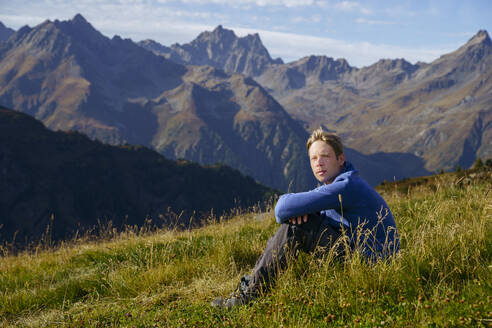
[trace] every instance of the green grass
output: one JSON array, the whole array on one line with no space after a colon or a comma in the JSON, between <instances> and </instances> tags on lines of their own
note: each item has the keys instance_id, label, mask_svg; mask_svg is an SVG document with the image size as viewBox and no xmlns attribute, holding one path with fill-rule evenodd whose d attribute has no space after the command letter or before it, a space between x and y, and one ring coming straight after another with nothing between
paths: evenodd
<instances>
[{"instance_id":1,"label":"green grass","mask_svg":"<svg viewBox=\"0 0 492 328\"><path fill-rule=\"evenodd\" d=\"M472 180L465 185L452 183L458 178L448 174L403 189L387 185L381 190L393 211L401 237L401 251L393 261L369 265L356 254L342 263L335 262L328 254L323 260L303 253L278 279L277 287L251 305L236 308L231 311L209 308L209 302L218 295L228 295L233 291L241 275L250 272L267 241L277 228L272 211L262 214L253 212L239 215L192 231L156 231L130 229L122 233L111 233L95 241L85 238L68 242L54 248L42 247L14 255L7 252L0 259L0 327L319 327L323 326L374 327L419 327L492 326L492 204L491 177Z\"/></svg>"}]
</instances>

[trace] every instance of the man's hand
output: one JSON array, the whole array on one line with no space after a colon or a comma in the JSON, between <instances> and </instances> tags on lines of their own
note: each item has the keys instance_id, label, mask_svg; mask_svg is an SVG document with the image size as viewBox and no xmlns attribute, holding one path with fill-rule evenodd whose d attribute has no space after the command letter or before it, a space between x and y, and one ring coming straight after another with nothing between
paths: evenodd
<instances>
[{"instance_id":1,"label":"man's hand","mask_svg":"<svg viewBox=\"0 0 492 328\"><path fill-rule=\"evenodd\" d=\"M305 215L291 218L290 217L289 222L292 224L297 224L299 225L304 222L305 223L306 223L308 219L308 215L306 213Z\"/></svg>"}]
</instances>

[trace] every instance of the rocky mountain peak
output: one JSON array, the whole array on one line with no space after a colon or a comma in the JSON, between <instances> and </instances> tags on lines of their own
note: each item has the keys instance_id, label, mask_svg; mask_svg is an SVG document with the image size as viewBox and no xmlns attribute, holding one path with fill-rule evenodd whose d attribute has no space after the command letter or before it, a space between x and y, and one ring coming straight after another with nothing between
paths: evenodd
<instances>
[{"instance_id":1,"label":"rocky mountain peak","mask_svg":"<svg viewBox=\"0 0 492 328\"><path fill-rule=\"evenodd\" d=\"M143 48L153 52L154 54L159 55L163 55L166 57L171 53L172 49L157 42L151 39L147 39L140 41L136 44ZM180 60L176 60L177 62L182 63L182 61ZM175 59L173 58L168 58L171 59Z\"/></svg>"},{"instance_id":2,"label":"rocky mountain peak","mask_svg":"<svg viewBox=\"0 0 492 328\"><path fill-rule=\"evenodd\" d=\"M333 59L325 56L320 56L311 55L302 58L296 63L302 67L308 72L314 71L320 69L320 67L324 66L333 62Z\"/></svg>"},{"instance_id":3,"label":"rocky mountain peak","mask_svg":"<svg viewBox=\"0 0 492 328\"><path fill-rule=\"evenodd\" d=\"M91 25L88 22L81 14L77 13L73 18L71 21L73 24L84 25Z\"/></svg>"},{"instance_id":4,"label":"rocky mountain peak","mask_svg":"<svg viewBox=\"0 0 492 328\"><path fill-rule=\"evenodd\" d=\"M400 70L406 72L414 71L415 69L415 65L413 65L409 62L402 58L398 59L382 59L377 62L374 66L376 70L381 71Z\"/></svg>"},{"instance_id":5,"label":"rocky mountain peak","mask_svg":"<svg viewBox=\"0 0 492 328\"><path fill-rule=\"evenodd\" d=\"M216 35L226 34L230 34L235 35L233 31L232 30L224 29L222 25L218 25L212 32L212 34L218 34Z\"/></svg>"},{"instance_id":6,"label":"rocky mountain peak","mask_svg":"<svg viewBox=\"0 0 492 328\"><path fill-rule=\"evenodd\" d=\"M204 42L225 42L230 43L234 41L238 38L232 30L225 29L221 26L223 25L218 25L212 32L206 31L207 32L203 32L191 43Z\"/></svg>"},{"instance_id":7,"label":"rocky mountain peak","mask_svg":"<svg viewBox=\"0 0 492 328\"><path fill-rule=\"evenodd\" d=\"M99 43L106 39L102 34L98 31L80 14L76 14L72 20L64 21L60 22L55 20L55 25L61 30L65 33L72 36L76 36L76 39L89 43Z\"/></svg>"},{"instance_id":8,"label":"rocky mountain peak","mask_svg":"<svg viewBox=\"0 0 492 328\"><path fill-rule=\"evenodd\" d=\"M249 34L242 39L244 39L249 41L254 44L258 44L262 45L262 42L260 37L258 33L253 33L255 34Z\"/></svg>"},{"instance_id":9,"label":"rocky mountain peak","mask_svg":"<svg viewBox=\"0 0 492 328\"><path fill-rule=\"evenodd\" d=\"M325 56L316 56L312 55L300 59L299 61L292 63L294 66L298 66L301 72L307 76L310 75L316 75L318 80L323 81L337 79L339 75L351 70L351 68L345 60L334 60L333 58Z\"/></svg>"},{"instance_id":10,"label":"rocky mountain peak","mask_svg":"<svg viewBox=\"0 0 492 328\"><path fill-rule=\"evenodd\" d=\"M142 46L149 46L151 47L164 46L159 43L151 39L146 39L139 42Z\"/></svg>"},{"instance_id":11,"label":"rocky mountain peak","mask_svg":"<svg viewBox=\"0 0 492 328\"><path fill-rule=\"evenodd\" d=\"M25 50L28 49L32 49L37 52L41 49L50 52L56 52L62 48L67 43L66 36L56 27L56 23L49 20L47 20L33 28L26 26L19 29L8 41L10 45L8 47L20 47Z\"/></svg>"},{"instance_id":12,"label":"rocky mountain peak","mask_svg":"<svg viewBox=\"0 0 492 328\"><path fill-rule=\"evenodd\" d=\"M453 56L457 56L466 55L469 57L478 57L474 54L479 54L478 58L473 58L476 60L482 58L484 55L492 52L492 42L486 30L479 30L470 40L462 46L456 51L448 55L442 56L445 58L449 56L449 55Z\"/></svg>"},{"instance_id":13,"label":"rocky mountain peak","mask_svg":"<svg viewBox=\"0 0 492 328\"><path fill-rule=\"evenodd\" d=\"M276 64L284 64L281 59L272 59L257 33L248 35L243 37L239 37L231 30L226 29L222 25L218 25L213 31L206 31L199 34L198 37L189 43L181 45L177 43L173 45L169 48L147 40L139 42L138 45L159 55L178 63L196 65L208 65L222 69L227 72L239 73L251 76L258 76L270 66Z\"/></svg>"},{"instance_id":14,"label":"rocky mountain peak","mask_svg":"<svg viewBox=\"0 0 492 328\"><path fill-rule=\"evenodd\" d=\"M492 63L492 43L488 34L485 30L481 30L475 35L469 41L454 52L442 56L431 64L426 73L433 72L444 72L451 71L458 67L458 72L466 72L474 74L477 70L482 72L489 71Z\"/></svg>"},{"instance_id":15,"label":"rocky mountain peak","mask_svg":"<svg viewBox=\"0 0 492 328\"><path fill-rule=\"evenodd\" d=\"M351 67L347 61L343 58L338 58L336 61L340 66L348 69L351 68Z\"/></svg>"},{"instance_id":16,"label":"rocky mountain peak","mask_svg":"<svg viewBox=\"0 0 492 328\"><path fill-rule=\"evenodd\" d=\"M466 46L470 46L478 44L490 47L492 46L492 42L487 31L485 30L480 30L464 45Z\"/></svg>"},{"instance_id":17,"label":"rocky mountain peak","mask_svg":"<svg viewBox=\"0 0 492 328\"><path fill-rule=\"evenodd\" d=\"M0 23L0 41L4 41L8 39L9 39L10 36L16 32L14 30L7 27L1 22Z\"/></svg>"},{"instance_id":18,"label":"rocky mountain peak","mask_svg":"<svg viewBox=\"0 0 492 328\"><path fill-rule=\"evenodd\" d=\"M55 20L53 21L47 20L40 24L32 28L25 26L18 30L13 37L12 42L18 45L22 44L28 47L33 47L46 50L50 49L53 50L57 49L60 50L66 47L69 43L76 42L83 44L99 44L104 43L107 38L95 29L78 13L72 20L64 21Z\"/></svg>"}]
</instances>

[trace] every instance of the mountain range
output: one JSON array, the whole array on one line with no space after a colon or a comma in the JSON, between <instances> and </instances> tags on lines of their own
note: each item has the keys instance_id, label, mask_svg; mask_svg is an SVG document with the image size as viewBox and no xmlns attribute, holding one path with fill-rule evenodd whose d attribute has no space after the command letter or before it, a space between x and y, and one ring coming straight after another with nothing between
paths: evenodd
<instances>
[{"instance_id":1,"label":"mountain range","mask_svg":"<svg viewBox=\"0 0 492 328\"><path fill-rule=\"evenodd\" d=\"M18 245L25 245L42 237L48 226L51 239L57 240L64 239L77 232L81 233L99 224L104 225L111 221L113 227L121 228L123 224L141 226L151 219L153 225L188 225L192 215L196 223L212 211L219 216L225 211L257 205L277 193L235 170L223 165L204 167L189 161L171 161L154 151L141 146L113 146L94 141L77 132L53 132L44 127L42 123L27 115L0 106L0 241L13 241Z\"/></svg>"},{"instance_id":2,"label":"mountain range","mask_svg":"<svg viewBox=\"0 0 492 328\"><path fill-rule=\"evenodd\" d=\"M469 167L477 157L492 158L492 127L491 123L492 97L492 44L487 31L480 31L455 52L444 55L432 62L412 64L403 59L383 59L372 65L361 68L351 67L345 59L335 59L325 56L308 56L287 64L272 61L262 50L258 52L265 64L257 66L252 74L221 61L211 61L207 63L228 72L247 74L253 78L275 98L293 118L300 122L308 132L321 125L341 135L348 146L365 154L401 152L414 155L424 160L426 170L435 171L442 169L451 170L457 165ZM202 65L213 52L206 52L205 49L220 49L221 36L227 35L228 44L239 43L247 38L240 38L220 26L212 32L204 32L189 44L177 45L161 51L155 41L152 48L148 47L149 39L139 44L159 54L187 64ZM228 54L234 59L235 49L215 56L222 58ZM199 48L203 51L194 51L194 56L189 56L190 50ZM259 48L251 46L251 52ZM252 58L253 54L243 57Z\"/></svg>"},{"instance_id":3,"label":"mountain range","mask_svg":"<svg viewBox=\"0 0 492 328\"><path fill-rule=\"evenodd\" d=\"M147 50L129 40L115 36L109 39L96 30L80 15L76 15L71 21L46 21L33 28L26 26L18 30L6 42L0 43L0 104L29 114L40 120L50 129L67 131L75 130L108 144L140 144L154 149L171 159L183 158L204 164L223 163L231 166L267 185L280 190L301 191L315 186L306 155L305 144L308 133L301 123L292 117L266 89L251 77L208 65L183 65ZM360 169L362 175L373 185L384 180L426 174L422 160L417 156L400 152L364 154L347 147L346 151L350 160ZM236 45L246 52L245 43L261 44L258 36L239 38L219 27L212 33L203 33L196 45L219 41L224 34L231 40L223 44ZM271 59L263 46L261 53L267 64L257 71L253 64L263 61L251 61L245 66L258 73L267 71L268 67L285 66L280 61ZM227 49L221 57L218 52L214 52L225 64L233 61L226 59ZM249 60L260 56L245 55Z\"/></svg>"},{"instance_id":4,"label":"mountain range","mask_svg":"<svg viewBox=\"0 0 492 328\"><path fill-rule=\"evenodd\" d=\"M422 157L428 170L453 169L457 164L468 168L477 157L492 158L492 43L486 31L480 31L457 51L442 56L430 64L420 63L413 65L402 59L392 60L382 60L370 66L359 69L350 67L342 60L311 56L283 66L272 67L256 79L284 106L293 117L312 127L320 123L342 135L349 146L366 153L400 151Z\"/></svg>"},{"instance_id":5,"label":"mountain range","mask_svg":"<svg viewBox=\"0 0 492 328\"><path fill-rule=\"evenodd\" d=\"M312 183L306 158L296 155L304 152L305 132L262 87L252 80L240 75L232 75L206 69L193 69L158 56L129 41L116 36L109 40L93 28L80 14L69 21L47 21L34 28L23 27L0 46L0 101L3 105L32 115L54 130L74 130L82 132L95 139L112 144L140 144L157 149L170 158L185 158L207 164L222 162L242 170L262 182L279 189L286 189L290 185L298 190Z\"/></svg>"}]
</instances>

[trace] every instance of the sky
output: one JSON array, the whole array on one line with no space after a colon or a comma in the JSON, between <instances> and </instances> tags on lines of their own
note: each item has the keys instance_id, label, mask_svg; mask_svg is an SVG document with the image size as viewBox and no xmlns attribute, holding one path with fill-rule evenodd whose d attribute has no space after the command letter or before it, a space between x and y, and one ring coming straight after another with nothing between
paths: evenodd
<instances>
[{"instance_id":1,"label":"sky","mask_svg":"<svg viewBox=\"0 0 492 328\"><path fill-rule=\"evenodd\" d=\"M189 43L203 31L211 31L219 25L234 31L238 37L257 32L273 59L279 57L288 62L310 55L325 55L334 59L345 58L351 66L361 67L370 65L384 58L403 58L412 63L420 61L429 63L442 55L455 50L465 43L480 30L492 31L492 0L400 0L396 1L384 0L353 1L349 0L113 0L0 0L0 21L7 26L16 30L25 25L33 27L47 19L70 20L79 12L99 31L110 38L116 35L136 41L152 39L166 46L176 43Z\"/></svg>"}]
</instances>

